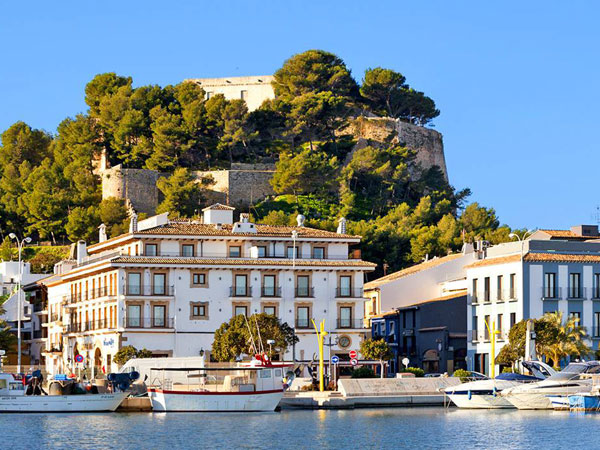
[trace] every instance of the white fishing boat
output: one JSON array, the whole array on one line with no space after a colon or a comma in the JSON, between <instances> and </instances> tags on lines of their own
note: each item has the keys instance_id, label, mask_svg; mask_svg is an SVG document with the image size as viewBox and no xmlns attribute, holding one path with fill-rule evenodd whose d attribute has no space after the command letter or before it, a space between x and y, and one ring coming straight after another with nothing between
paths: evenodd
<instances>
[{"instance_id":1,"label":"white fishing boat","mask_svg":"<svg viewBox=\"0 0 600 450\"><path fill-rule=\"evenodd\" d=\"M463 383L459 385L446 388L444 391L455 405L460 408L477 409L490 409L513 408L515 407L505 398L500 395L503 390L529 383L536 382L550 376L556 372L553 369L544 363L539 361L526 361L521 364L534 375L530 376L510 373L501 374L492 380L490 378Z\"/></svg>"},{"instance_id":2,"label":"white fishing boat","mask_svg":"<svg viewBox=\"0 0 600 450\"><path fill-rule=\"evenodd\" d=\"M156 384L147 387L153 411L164 412L229 412L274 411L282 398L284 390L283 378L289 365L254 360L249 364L241 364L235 367L223 367L207 368L203 366L196 368L183 367L159 368L152 369L151 382Z\"/></svg>"},{"instance_id":3,"label":"white fishing boat","mask_svg":"<svg viewBox=\"0 0 600 450\"><path fill-rule=\"evenodd\" d=\"M519 386L503 390L505 391L500 394L518 409L545 409L564 408L566 402L568 402L568 396L573 394L589 392L592 387L592 381L588 378L582 377L582 375L600 373L600 362L596 361L582 362L571 363L563 370L542 381L523 386Z\"/></svg>"},{"instance_id":4,"label":"white fishing boat","mask_svg":"<svg viewBox=\"0 0 600 450\"><path fill-rule=\"evenodd\" d=\"M27 395L28 390L21 380L16 380L10 373L0 373L0 412L26 413L88 412L115 411L128 394L124 392L119 392L100 394L62 395Z\"/></svg>"}]
</instances>

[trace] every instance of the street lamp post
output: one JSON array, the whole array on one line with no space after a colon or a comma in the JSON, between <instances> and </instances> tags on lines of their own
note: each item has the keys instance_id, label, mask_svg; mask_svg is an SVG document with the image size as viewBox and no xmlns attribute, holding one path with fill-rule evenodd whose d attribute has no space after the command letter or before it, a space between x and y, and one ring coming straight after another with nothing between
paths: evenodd
<instances>
[{"instance_id":1,"label":"street lamp post","mask_svg":"<svg viewBox=\"0 0 600 450\"><path fill-rule=\"evenodd\" d=\"M24 246L32 241L31 237L26 237L21 240L20 241L15 233L10 233L9 235L10 239L16 240L18 247L19 276L17 296L17 308L18 312L17 321L18 352L17 373L21 373L21 350L22 346L21 331L22 302L22 279L23 275L22 254L22 250Z\"/></svg>"}]
</instances>

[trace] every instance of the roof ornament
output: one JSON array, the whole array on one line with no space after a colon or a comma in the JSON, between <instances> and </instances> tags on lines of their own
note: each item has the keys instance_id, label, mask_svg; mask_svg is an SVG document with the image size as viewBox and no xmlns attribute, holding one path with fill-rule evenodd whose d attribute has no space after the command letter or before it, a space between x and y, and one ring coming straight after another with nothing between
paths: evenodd
<instances>
[{"instance_id":1,"label":"roof ornament","mask_svg":"<svg viewBox=\"0 0 600 450\"><path fill-rule=\"evenodd\" d=\"M347 222L345 218L343 217L341 217L338 221L337 234L346 234L346 226Z\"/></svg>"},{"instance_id":2,"label":"roof ornament","mask_svg":"<svg viewBox=\"0 0 600 450\"><path fill-rule=\"evenodd\" d=\"M305 220L305 216L301 214L298 214L296 218L297 222L297 226L299 227L303 227L304 225Z\"/></svg>"},{"instance_id":3,"label":"roof ornament","mask_svg":"<svg viewBox=\"0 0 600 450\"><path fill-rule=\"evenodd\" d=\"M107 240L106 225L103 223L98 227L99 231L99 243L105 242Z\"/></svg>"}]
</instances>

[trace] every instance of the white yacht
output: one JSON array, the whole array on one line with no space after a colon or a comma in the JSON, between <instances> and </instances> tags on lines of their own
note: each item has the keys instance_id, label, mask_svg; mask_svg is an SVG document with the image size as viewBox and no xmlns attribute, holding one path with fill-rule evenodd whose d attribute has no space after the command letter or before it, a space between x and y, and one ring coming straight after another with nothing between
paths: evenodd
<instances>
[{"instance_id":1,"label":"white yacht","mask_svg":"<svg viewBox=\"0 0 600 450\"><path fill-rule=\"evenodd\" d=\"M560 403L560 399L576 393L587 392L591 391L592 383L590 379L582 379L581 374L587 374L600 373L600 361L591 361L589 362L578 362L570 363L566 368L542 381L531 384L509 388L502 391L501 396L508 401L518 409L554 409L553 402L557 404Z\"/></svg>"},{"instance_id":2,"label":"white yacht","mask_svg":"<svg viewBox=\"0 0 600 450\"><path fill-rule=\"evenodd\" d=\"M551 367L540 361L526 361L521 364L533 374L533 376L529 376L511 373L500 374L496 378L492 379L488 378L464 383L459 385L446 388L444 391L455 405L460 408L483 409L515 408L506 398L499 395L503 390L530 383L537 382L556 373Z\"/></svg>"},{"instance_id":3,"label":"white yacht","mask_svg":"<svg viewBox=\"0 0 600 450\"><path fill-rule=\"evenodd\" d=\"M26 413L39 412L43 413L68 412L88 412L111 411L116 410L128 394L127 392L119 392L100 394L62 395L28 395L28 390L21 380L16 380L11 373L0 373L0 412L21 412Z\"/></svg>"}]
</instances>

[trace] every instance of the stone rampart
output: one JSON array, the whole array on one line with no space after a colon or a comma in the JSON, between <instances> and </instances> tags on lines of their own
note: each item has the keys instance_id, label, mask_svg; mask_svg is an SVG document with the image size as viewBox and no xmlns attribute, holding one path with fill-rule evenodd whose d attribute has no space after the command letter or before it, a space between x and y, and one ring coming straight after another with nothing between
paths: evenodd
<instances>
[{"instance_id":1,"label":"stone rampart","mask_svg":"<svg viewBox=\"0 0 600 450\"><path fill-rule=\"evenodd\" d=\"M361 148L367 145L390 143L398 144L416 151L416 162L425 170L437 165L448 181L448 174L445 160L442 134L432 129L389 118L361 117L352 121L348 130L358 141L356 148Z\"/></svg>"}]
</instances>

